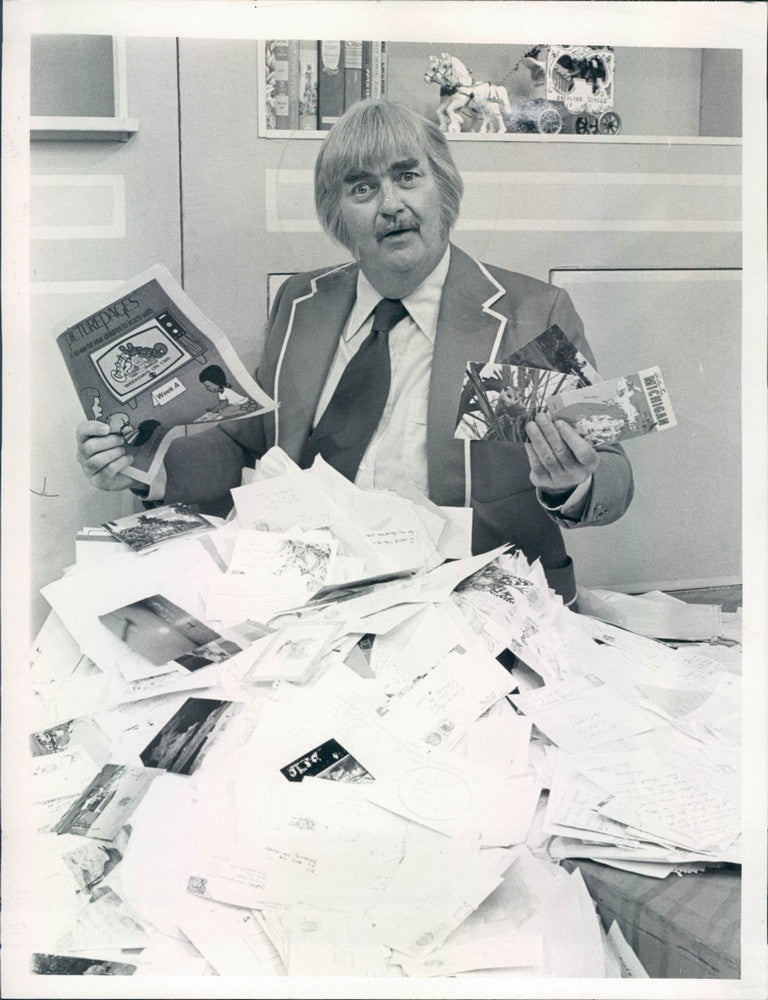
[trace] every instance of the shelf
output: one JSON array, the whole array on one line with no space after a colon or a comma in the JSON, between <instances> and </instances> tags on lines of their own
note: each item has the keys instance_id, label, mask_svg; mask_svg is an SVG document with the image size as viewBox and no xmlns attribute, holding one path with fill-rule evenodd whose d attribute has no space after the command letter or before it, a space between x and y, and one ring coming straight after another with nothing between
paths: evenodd
<instances>
[{"instance_id":1,"label":"shelf","mask_svg":"<svg viewBox=\"0 0 768 1000\"><path fill-rule=\"evenodd\" d=\"M445 135L449 141L469 142L517 142L578 143L586 145L593 145L597 143L622 144L689 145L718 145L741 146L743 142L742 137L674 136L620 135L604 136L598 135L506 133L500 134L459 133ZM307 130L265 130L260 133L260 138L275 139L324 139L329 131Z\"/></svg>"},{"instance_id":2,"label":"shelf","mask_svg":"<svg viewBox=\"0 0 768 1000\"><path fill-rule=\"evenodd\" d=\"M83 117L50 116L50 117L30 117L30 140L35 141L126 141L138 131L138 119L122 117Z\"/></svg>"}]
</instances>

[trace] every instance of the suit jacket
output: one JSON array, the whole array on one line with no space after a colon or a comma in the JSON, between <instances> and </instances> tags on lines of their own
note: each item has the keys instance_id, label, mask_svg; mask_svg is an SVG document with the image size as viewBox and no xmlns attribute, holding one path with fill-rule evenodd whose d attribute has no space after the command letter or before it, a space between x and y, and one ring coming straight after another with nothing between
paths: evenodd
<instances>
[{"instance_id":1,"label":"suit jacket","mask_svg":"<svg viewBox=\"0 0 768 1000\"><path fill-rule=\"evenodd\" d=\"M594 361L579 318L566 292L533 278L479 263L454 246L440 305L429 391L427 433L429 496L438 505L473 507L473 551L481 552L508 541L519 547L531 559L540 558L550 583L567 601L575 596L575 578L559 527L609 523L623 514L632 496L632 473L627 458L619 446L601 446L601 461L581 518L576 523L549 514L539 502L529 478L529 464L523 444L456 440L453 435L467 361L501 361L556 322L588 360ZM206 511L221 513L232 505L229 490L240 482L240 471L276 443L296 461L305 443L338 341L355 300L358 266L353 263L291 277L282 287L270 315L265 348L256 379L279 405L273 414L221 424L216 431L177 441L168 452L166 502L198 500Z\"/></svg>"}]
</instances>

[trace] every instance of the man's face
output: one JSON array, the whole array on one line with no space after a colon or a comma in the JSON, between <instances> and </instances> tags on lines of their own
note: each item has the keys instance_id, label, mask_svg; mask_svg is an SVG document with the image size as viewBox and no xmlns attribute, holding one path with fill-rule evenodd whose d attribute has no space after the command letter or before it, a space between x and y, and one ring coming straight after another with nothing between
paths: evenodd
<instances>
[{"instance_id":1,"label":"man's face","mask_svg":"<svg viewBox=\"0 0 768 1000\"><path fill-rule=\"evenodd\" d=\"M352 172L343 179L340 207L341 214L350 242L350 247L368 280L384 294L391 294L393 281L403 283L407 290L398 292L398 298L414 289L434 268L443 256L448 238L441 221L441 197L440 190L426 156L409 156L400 157L385 168ZM386 287L382 289L377 286L377 277Z\"/></svg>"}]
</instances>

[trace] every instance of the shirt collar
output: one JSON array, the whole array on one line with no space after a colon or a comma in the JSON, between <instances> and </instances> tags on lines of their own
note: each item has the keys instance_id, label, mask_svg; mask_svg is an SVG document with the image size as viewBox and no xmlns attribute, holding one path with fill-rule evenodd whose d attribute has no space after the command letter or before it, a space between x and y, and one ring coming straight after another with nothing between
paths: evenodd
<instances>
[{"instance_id":1,"label":"shirt collar","mask_svg":"<svg viewBox=\"0 0 768 1000\"><path fill-rule=\"evenodd\" d=\"M401 299L412 319L432 343L434 343L441 297L450 262L450 245L435 268L413 292ZM382 297L380 293L374 289L361 270L358 275L356 300L343 335L344 340L349 341L355 336L371 314Z\"/></svg>"}]
</instances>

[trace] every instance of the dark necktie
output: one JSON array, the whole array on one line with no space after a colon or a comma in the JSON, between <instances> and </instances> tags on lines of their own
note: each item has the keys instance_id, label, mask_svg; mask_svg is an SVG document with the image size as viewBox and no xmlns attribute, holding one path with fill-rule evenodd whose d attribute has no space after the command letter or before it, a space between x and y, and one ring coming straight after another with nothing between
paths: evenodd
<instances>
[{"instance_id":1,"label":"dark necktie","mask_svg":"<svg viewBox=\"0 0 768 1000\"><path fill-rule=\"evenodd\" d=\"M348 479L353 482L361 461L382 416L389 392L391 375L388 332L408 314L400 299L383 298L374 311L372 329L344 370L326 409L305 444L299 463L302 468L309 468L317 454Z\"/></svg>"}]
</instances>

